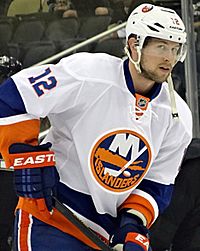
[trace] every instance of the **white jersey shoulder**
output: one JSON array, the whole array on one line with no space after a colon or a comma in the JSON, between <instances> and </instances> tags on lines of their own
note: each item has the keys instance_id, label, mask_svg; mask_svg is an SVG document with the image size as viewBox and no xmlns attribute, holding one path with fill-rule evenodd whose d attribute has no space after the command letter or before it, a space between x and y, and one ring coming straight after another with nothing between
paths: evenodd
<instances>
[{"instance_id":1,"label":"white jersey shoulder","mask_svg":"<svg viewBox=\"0 0 200 251\"><path fill-rule=\"evenodd\" d=\"M118 85L118 88L122 88L121 86L123 71L123 63L121 59L102 53L95 54L87 53L78 53L65 58L64 58L58 63L54 65L53 64L31 67L16 74L12 77L20 93L27 111L27 112L36 116L43 117L47 116L50 113L59 113L73 106L74 106L83 87L87 86L87 92L99 92L100 93L111 85ZM95 84L96 90L92 88ZM95 93L94 94L89 96L95 96ZM123 87L125 88L125 83Z\"/></svg>"},{"instance_id":2,"label":"white jersey shoulder","mask_svg":"<svg viewBox=\"0 0 200 251\"><path fill-rule=\"evenodd\" d=\"M121 65L122 61L121 59L104 53L78 53L71 56L64 58L60 61L60 64L62 64L66 66L66 70L77 77L79 79L83 79L87 78L92 79L99 79L99 78L104 81L105 81L105 73L109 73L106 77L107 81L111 80L111 81L116 78L116 73L117 68Z\"/></svg>"}]
</instances>

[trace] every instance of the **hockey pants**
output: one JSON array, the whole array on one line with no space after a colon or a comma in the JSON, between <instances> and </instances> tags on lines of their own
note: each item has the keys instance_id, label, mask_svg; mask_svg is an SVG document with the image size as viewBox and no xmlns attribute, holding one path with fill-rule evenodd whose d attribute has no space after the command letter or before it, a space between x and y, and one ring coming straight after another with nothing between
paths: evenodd
<instances>
[{"instance_id":1,"label":"hockey pants","mask_svg":"<svg viewBox=\"0 0 200 251\"><path fill-rule=\"evenodd\" d=\"M13 250L16 251L93 251L95 250L87 246L83 243L77 239L63 232L58 229L43 222L37 219L31 215L21 210L17 210L15 219L14 230Z\"/></svg>"}]
</instances>

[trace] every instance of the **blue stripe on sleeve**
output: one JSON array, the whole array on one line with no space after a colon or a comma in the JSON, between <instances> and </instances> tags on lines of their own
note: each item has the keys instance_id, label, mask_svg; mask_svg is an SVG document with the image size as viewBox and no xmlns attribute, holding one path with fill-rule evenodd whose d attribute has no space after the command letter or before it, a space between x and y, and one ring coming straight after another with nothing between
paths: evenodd
<instances>
[{"instance_id":1,"label":"blue stripe on sleeve","mask_svg":"<svg viewBox=\"0 0 200 251\"><path fill-rule=\"evenodd\" d=\"M169 204L170 203L174 185L173 184L167 185L162 184L148 180L144 179L137 188L149 194L154 198L158 205L159 211L161 214L164 210Z\"/></svg>"},{"instance_id":2,"label":"blue stripe on sleeve","mask_svg":"<svg viewBox=\"0 0 200 251\"><path fill-rule=\"evenodd\" d=\"M4 83L0 85L0 118L12 116L26 113L26 110L23 101L17 88L14 82L10 77L9 79L4 82Z\"/></svg>"}]
</instances>

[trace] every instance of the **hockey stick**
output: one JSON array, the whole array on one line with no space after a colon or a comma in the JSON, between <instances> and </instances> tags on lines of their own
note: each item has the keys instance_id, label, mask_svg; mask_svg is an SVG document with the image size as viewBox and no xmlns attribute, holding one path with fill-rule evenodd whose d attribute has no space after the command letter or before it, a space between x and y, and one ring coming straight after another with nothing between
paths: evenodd
<instances>
[{"instance_id":1,"label":"hockey stick","mask_svg":"<svg viewBox=\"0 0 200 251\"><path fill-rule=\"evenodd\" d=\"M60 202L57 198L53 196L52 198L54 199L55 203L55 208L68 220L80 230L86 236L103 251L115 251L105 243L89 228L79 219L78 218L73 212Z\"/></svg>"}]
</instances>

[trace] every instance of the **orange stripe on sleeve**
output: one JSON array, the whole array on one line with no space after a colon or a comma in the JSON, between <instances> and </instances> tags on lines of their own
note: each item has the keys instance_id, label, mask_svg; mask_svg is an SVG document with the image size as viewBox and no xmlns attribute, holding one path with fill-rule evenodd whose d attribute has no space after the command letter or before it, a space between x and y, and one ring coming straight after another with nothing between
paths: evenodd
<instances>
[{"instance_id":1,"label":"orange stripe on sleeve","mask_svg":"<svg viewBox=\"0 0 200 251\"><path fill-rule=\"evenodd\" d=\"M16 143L24 143L33 145L37 145L38 143L38 138L40 127L40 120L35 119L33 120L29 120L12 124L6 125L1 125L0 128L0 151L6 164L7 169L11 166L8 149L11 144Z\"/></svg>"},{"instance_id":2,"label":"orange stripe on sleeve","mask_svg":"<svg viewBox=\"0 0 200 251\"><path fill-rule=\"evenodd\" d=\"M119 210L123 209L124 208L133 209L137 211L138 211L143 214L147 221L147 228L149 228L154 221L155 220L155 216L154 209L151 203L145 198L137 194L131 194L124 202L120 207Z\"/></svg>"}]
</instances>

